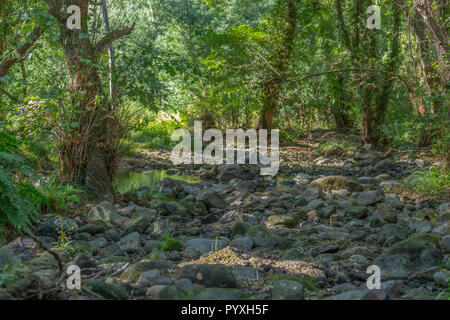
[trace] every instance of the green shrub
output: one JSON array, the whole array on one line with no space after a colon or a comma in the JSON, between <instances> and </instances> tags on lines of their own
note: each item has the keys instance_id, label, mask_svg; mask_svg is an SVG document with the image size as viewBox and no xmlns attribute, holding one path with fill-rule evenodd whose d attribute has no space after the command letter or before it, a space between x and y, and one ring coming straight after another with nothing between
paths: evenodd
<instances>
[{"instance_id":1,"label":"green shrub","mask_svg":"<svg viewBox=\"0 0 450 320\"><path fill-rule=\"evenodd\" d=\"M404 180L404 183L413 189L417 193L431 194L435 194L450 193L450 179L449 170L443 167L433 166L426 170L420 170L416 171L409 176Z\"/></svg>"},{"instance_id":2,"label":"green shrub","mask_svg":"<svg viewBox=\"0 0 450 320\"><path fill-rule=\"evenodd\" d=\"M11 225L16 228L22 228L28 231L33 223L38 219L40 205L48 203L46 197L33 186L31 182L41 179L30 165L28 160L16 154L19 148L19 144L17 140L5 133L0 132L0 225Z\"/></svg>"},{"instance_id":3,"label":"green shrub","mask_svg":"<svg viewBox=\"0 0 450 320\"><path fill-rule=\"evenodd\" d=\"M69 202L75 204L80 202L80 197L86 192L82 189L69 184L62 185L58 184L56 178L56 174L50 177L49 182L43 182L39 188L40 192L45 195L48 200L46 204L48 209L55 210L59 212L63 212L67 211L68 206Z\"/></svg>"}]
</instances>

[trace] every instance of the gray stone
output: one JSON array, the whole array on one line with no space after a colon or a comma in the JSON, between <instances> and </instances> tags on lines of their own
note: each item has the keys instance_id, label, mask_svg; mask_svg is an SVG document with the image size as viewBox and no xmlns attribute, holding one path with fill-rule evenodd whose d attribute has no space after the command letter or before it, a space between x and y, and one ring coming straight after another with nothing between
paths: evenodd
<instances>
[{"instance_id":1,"label":"gray stone","mask_svg":"<svg viewBox=\"0 0 450 320\"><path fill-rule=\"evenodd\" d=\"M47 236L52 237L56 239L59 237L59 232L63 229L66 234L73 234L75 229L78 227L78 223L74 220L69 218L61 217L54 217L56 218L51 218L42 222L38 227L38 233L43 236Z\"/></svg>"},{"instance_id":2,"label":"gray stone","mask_svg":"<svg viewBox=\"0 0 450 320\"><path fill-rule=\"evenodd\" d=\"M442 239L442 246L444 253L450 253L450 236L444 236Z\"/></svg>"},{"instance_id":3,"label":"gray stone","mask_svg":"<svg viewBox=\"0 0 450 320\"><path fill-rule=\"evenodd\" d=\"M242 300L248 297L248 292L242 289L228 288L207 288L194 295L193 300Z\"/></svg>"},{"instance_id":4,"label":"gray stone","mask_svg":"<svg viewBox=\"0 0 450 320\"><path fill-rule=\"evenodd\" d=\"M358 195L356 199L359 205L364 206L372 205L383 200L384 196L378 191L366 191L368 192L363 192Z\"/></svg>"},{"instance_id":5,"label":"gray stone","mask_svg":"<svg viewBox=\"0 0 450 320\"><path fill-rule=\"evenodd\" d=\"M235 277L231 269L223 265L209 264L192 264L184 266L180 271L179 270L178 279L185 278L189 279L195 283L208 287L234 288L237 287L237 282Z\"/></svg>"},{"instance_id":6,"label":"gray stone","mask_svg":"<svg viewBox=\"0 0 450 320\"><path fill-rule=\"evenodd\" d=\"M432 267L438 266L442 260L442 257L437 245L437 240L432 236L428 234L419 234L412 237L394 244L389 248L384 250L383 253L376 258L373 264L378 266L382 269L384 279L405 279L416 272L422 272Z\"/></svg>"},{"instance_id":7,"label":"gray stone","mask_svg":"<svg viewBox=\"0 0 450 320\"><path fill-rule=\"evenodd\" d=\"M198 257L203 254L208 253L215 249L220 250L227 246L227 242L222 239L217 239L201 238L196 238L187 241L186 244L185 252L188 257L194 258Z\"/></svg>"},{"instance_id":8,"label":"gray stone","mask_svg":"<svg viewBox=\"0 0 450 320\"><path fill-rule=\"evenodd\" d=\"M234 241L231 242L231 246L241 250L245 250L250 251L254 247L254 243L252 239L250 237L246 236L244 237L238 237L232 240Z\"/></svg>"},{"instance_id":9,"label":"gray stone","mask_svg":"<svg viewBox=\"0 0 450 320\"><path fill-rule=\"evenodd\" d=\"M92 208L88 214L88 218L92 221L99 220L109 223L118 223L123 220L120 219L121 217L115 207L111 202L107 201L102 201L93 208Z\"/></svg>"},{"instance_id":10,"label":"gray stone","mask_svg":"<svg viewBox=\"0 0 450 320\"><path fill-rule=\"evenodd\" d=\"M304 300L304 288L299 282L290 280L281 280L276 282L275 281L272 291L272 300Z\"/></svg>"},{"instance_id":11,"label":"gray stone","mask_svg":"<svg viewBox=\"0 0 450 320\"><path fill-rule=\"evenodd\" d=\"M205 203L205 204L209 209L214 208L224 209L228 206L227 202L216 192L212 190L205 190L199 194L197 198L198 201L201 201Z\"/></svg>"},{"instance_id":12,"label":"gray stone","mask_svg":"<svg viewBox=\"0 0 450 320\"><path fill-rule=\"evenodd\" d=\"M131 253L135 253L141 249L140 242L140 237L139 233L135 232L134 232L120 239L120 240L118 244L121 250L125 252Z\"/></svg>"}]
</instances>

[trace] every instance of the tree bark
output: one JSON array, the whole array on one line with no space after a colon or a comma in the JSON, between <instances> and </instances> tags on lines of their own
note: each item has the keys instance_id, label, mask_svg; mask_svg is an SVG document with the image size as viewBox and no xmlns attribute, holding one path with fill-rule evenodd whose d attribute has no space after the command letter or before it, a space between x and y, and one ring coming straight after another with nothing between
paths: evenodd
<instances>
[{"instance_id":1,"label":"tree bark","mask_svg":"<svg viewBox=\"0 0 450 320\"><path fill-rule=\"evenodd\" d=\"M98 70L96 66L105 49L116 39L129 34L133 31L134 26L122 30L110 32L96 44L91 43L90 38L81 35L88 34L88 20L89 0L71 0L67 1L47 0L50 13L60 22L60 42L65 56L69 79L69 87L72 92L73 121L77 123L74 129L61 135L59 145L62 176L66 182L83 184L87 187L93 197L99 198L105 195L113 196L112 181L114 170L111 164L115 151L114 147L116 137L112 137L109 129L111 125L117 124L117 119L108 106ZM62 14L71 5L78 5L81 10L81 30L71 30L67 28L65 19Z\"/></svg>"},{"instance_id":2,"label":"tree bark","mask_svg":"<svg viewBox=\"0 0 450 320\"><path fill-rule=\"evenodd\" d=\"M287 20L285 29L282 31L283 37L281 41L280 48L273 53L273 57L275 61L273 68L270 72L276 72L274 76L271 75L269 80L266 80L263 84L262 93L263 91L263 106L260 117L259 126L261 128L269 130L273 128L273 119L279 102L282 82L282 76L288 66L288 61L292 53L292 48L295 35L295 31L297 23L297 9L294 0L282 0L279 4L286 13L285 19Z\"/></svg>"}]
</instances>

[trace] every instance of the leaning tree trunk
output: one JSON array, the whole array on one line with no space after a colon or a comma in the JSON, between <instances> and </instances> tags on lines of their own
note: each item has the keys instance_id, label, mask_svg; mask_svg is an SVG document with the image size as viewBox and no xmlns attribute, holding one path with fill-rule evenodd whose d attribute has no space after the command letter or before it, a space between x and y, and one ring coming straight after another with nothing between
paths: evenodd
<instances>
[{"instance_id":1,"label":"leaning tree trunk","mask_svg":"<svg viewBox=\"0 0 450 320\"><path fill-rule=\"evenodd\" d=\"M281 0L280 4L280 8L282 11L286 10L286 16L282 18L287 19L287 25L283 33L283 38L279 50L273 53L273 58L275 62L270 72L275 71L275 74L268 80L264 82L262 90L263 94L263 107L261 111L259 127L265 129L273 129L273 120L277 107L280 98L282 75L286 70L288 66L288 61L292 53L292 49L297 21L297 9L293 0Z\"/></svg>"},{"instance_id":2,"label":"leaning tree trunk","mask_svg":"<svg viewBox=\"0 0 450 320\"><path fill-rule=\"evenodd\" d=\"M69 0L65 1L53 0L47 0L50 13L60 22L60 41L65 57L68 74L69 89L72 93L72 114L69 121L74 129L63 131L59 138L59 148L62 178L67 182L85 185L93 197L98 198L105 195L113 195L112 178L114 171L115 151L116 141L121 138L120 127L116 115L112 112L105 95L97 66L100 57L112 41L123 36L130 34L134 27L109 33L96 44L92 43L89 38L83 35L88 34L88 13L89 5L88 0ZM64 13L69 5L77 5L81 10L81 30L72 30L67 27ZM116 135L112 136L111 126L116 126Z\"/></svg>"}]
</instances>

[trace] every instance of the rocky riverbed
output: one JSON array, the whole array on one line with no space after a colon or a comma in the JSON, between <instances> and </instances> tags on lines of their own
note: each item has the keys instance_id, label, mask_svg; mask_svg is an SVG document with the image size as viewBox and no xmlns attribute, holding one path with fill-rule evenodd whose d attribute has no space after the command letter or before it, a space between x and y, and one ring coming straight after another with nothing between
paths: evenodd
<instances>
[{"instance_id":1,"label":"rocky riverbed","mask_svg":"<svg viewBox=\"0 0 450 320\"><path fill-rule=\"evenodd\" d=\"M361 299L449 299L450 239L450 212L448 195L426 197L413 195L402 185L402 180L417 169L429 166L430 162L405 157L401 158L365 149L343 150L338 147L319 152L315 141L305 141L302 146L282 148L280 175L270 179L259 176L258 168L251 166L227 165L215 167L191 166L171 166L167 153L158 152L158 157L141 156L123 163L123 169L142 170L166 169L175 174L197 176L200 182L194 183L166 178L154 186L139 186L124 193L121 201L105 201L80 208L73 214L65 217L48 215L37 226L34 238L19 238L0 248L0 267L3 271L3 286L0 290L0 298L109 299ZM76 264L81 270L81 290L71 290L66 287L66 268ZM379 266L381 274L381 290L369 290L366 281L371 274L366 272L370 265ZM8 283L6 275L16 278Z\"/></svg>"}]
</instances>

